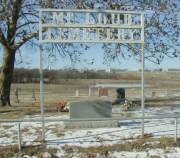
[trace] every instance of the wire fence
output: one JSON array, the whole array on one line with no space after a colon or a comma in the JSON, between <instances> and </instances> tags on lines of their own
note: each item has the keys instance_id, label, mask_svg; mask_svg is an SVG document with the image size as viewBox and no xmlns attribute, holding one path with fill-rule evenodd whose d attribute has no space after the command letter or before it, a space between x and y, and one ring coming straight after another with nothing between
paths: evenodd
<instances>
[{"instance_id":1,"label":"wire fence","mask_svg":"<svg viewBox=\"0 0 180 158\"><path fill-rule=\"evenodd\" d=\"M153 132L157 134L160 133L159 137L160 136L166 136L166 133L169 137L169 133L171 130L171 136L173 133L174 141L177 141L178 137L178 120L180 117L180 115L174 115L170 114L172 115L166 115L152 116L141 118L143 117L118 117L106 118L102 118L96 119L98 118L84 119L51 119L47 118L43 119L38 118L34 119L0 119L0 123L13 123L17 124L16 132L17 134L17 142L14 143L18 145L20 152L22 148L22 147L25 142L21 143L25 138L26 137L22 135L23 130L21 126L25 123L39 123L41 124L44 120L44 123L50 123L69 122L75 122L73 123L80 122L85 122L90 121L94 122L99 121L117 121L121 123L123 126L123 121L130 121L129 124L135 124L135 123L139 125L141 124L141 120L152 120L155 122L156 120L171 119L174 127L173 129L162 129L159 131ZM89 140L88 138L92 137L94 135L93 134L80 137L60 138L54 140L50 139L44 140L35 140L27 142L25 143L42 143L44 146L44 142L46 145L61 144L66 144L72 141L67 141L70 140L75 140L81 142L81 141L85 142L88 141L93 142L98 142L98 140ZM139 133L142 129L138 126L136 125L125 129L117 128L116 130L108 132L102 132L98 134L102 135L115 132L122 132L126 131L128 132L134 129L139 130ZM119 140L124 140L122 141L129 140L133 140L135 139L131 137L129 138L119 138L115 136L114 139L105 139L100 141L107 141L105 142L111 141L111 142ZM157 126L157 125L150 123L147 121L147 126L143 127L146 129L147 127L150 128ZM167 123L160 123L159 126L165 125L166 127ZM139 122L134 122L134 120L139 120ZM137 139L141 139L144 137L142 136ZM4 142L5 145L8 145L8 143ZM80 138L85 138L82 140L78 139ZM96 133L95 136L98 136ZM45 128L48 129L48 127Z\"/></svg>"},{"instance_id":2,"label":"wire fence","mask_svg":"<svg viewBox=\"0 0 180 158\"><path fill-rule=\"evenodd\" d=\"M90 90L89 91L89 87L79 88L75 87L70 89L68 88L61 90L51 91L51 89L45 89L44 93L43 93L45 97L45 102L49 100L50 101L58 101L58 100L63 98L82 97L91 97L91 98L100 96L99 95L99 89L95 88L93 88ZM12 89L11 96L12 100L17 103L24 102L39 102L40 98L39 99L40 94L39 89L32 89L34 88L29 89L16 88ZM166 97L176 97L180 96L180 89L167 89L165 88L161 89L147 88L145 92L146 99L147 98ZM128 99L133 97L134 98L140 98L140 89L127 89L126 92L126 96ZM110 88L109 90L108 88L108 96L106 97L112 98L116 98L116 91L114 88Z\"/></svg>"},{"instance_id":3,"label":"wire fence","mask_svg":"<svg viewBox=\"0 0 180 158\"><path fill-rule=\"evenodd\" d=\"M177 141L178 135L178 120L180 117L180 115L164 114L163 112L162 115L146 117L142 118L143 117L115 117L104 119L51 119L45 118L44 120L39 118L33 119L0 119L0 123L13 123L17 124L17 128L15 129L17 134L16 136L17 138L15 143L18 144L19 150L22 148L25 136L22 135L23 131L22 126L25 123L34 123L36 122L40 124L44 121L46 123L70 122L74 122L91 121L95 122L98 121L124 121L128 120L133 122L133 120L151 120L162 119L160 120L167 119L172 119L174 128L172 129L173 131L174 140ZM71 89L66 89L63 91L53 91L53 92L48 89L48 90L44 92L45 100L46 103L47 99L51 101L57 101L62 98L64 97L68 98L73 97L92 97L96 96L97 97L99 96L98 89L92 89L91 91L91 95L89 95L89 87L86 87L80 88L75 87ZM39 102L39 89L29 88L30 89L23 88L17 91L17 89L13 89L11 95L11 97L19 103L24 102L28 103L33 102ZM152 98L164 96L164 97L175 96L180 96L180 90L178 89L158 89L148 88L148 90L146 90L146 94L147 98L148 96ZM134 96L135 94L140 97L140 89L128 89L126 95L129 96ZM60 138L57 140L45 140L47 145L50 144L57 144L67 142L66 140ZM116 91L113 89L109 89L109 96L107 97L116 97ZM139 126L131 128L125 129L119 129L119 131L124 130L130 131L134 128L141 130L143 128L147 129L146 128L146 127ZM43 143L43 141L41 140L32 140L34 141L29 141L29 143ZM158 131L165 134L166 136L166 132L170 130L171 129L169 129L162 131ZM119 139L120 140L122 138L116 138L113 140L103 140L106 141L114 141ZM8 145L8 143L4 141L3 143L7 145ZM77 137L74 137L70 139L77 139ZM133 139L131 138L126 138L129 139ZM99 140L95 140L93 141L97 141ZM47 126L46 129L48 128Z\"/></svg>"}]
</instances>

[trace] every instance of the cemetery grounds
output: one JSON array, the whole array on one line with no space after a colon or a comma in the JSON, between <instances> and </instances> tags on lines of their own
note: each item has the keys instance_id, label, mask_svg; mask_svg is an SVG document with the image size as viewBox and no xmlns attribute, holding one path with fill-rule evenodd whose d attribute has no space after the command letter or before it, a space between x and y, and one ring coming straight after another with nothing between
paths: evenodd
<instances>
[{"instance_id":1,"label":"cemetery grounds","mask_svg":"<svg viewBox=\"0 0 180 158\"><path fill-rule=\"evenodd\" d=\"M143 139L141 137L141 120L123 120L119 121L119 127L82 128L66 129L65 130L63 122L49 122L45 123L47 152L53 157L103 157L142 158L156 158L167 157L171 158L180 157L180 140L174 141L174 119L165 118L163 119L157 119L145 120L145 135ZM116 97L116 89L109 89L109 97L98 97L98 89L92 89L92 97L88 96L88 87L97 83L123 83L127 84L140 83L140 72L128 72L126 73L122 73L121 77L113 80L101 79L60 79L57 84L46 83L44 88L45 96L45 117L51 119L68 119L70 114L57 112L56 105L60 100L66 100L70 102L86 100L105 100L114 101ZM145 82L151 87L146 88L145 92L147 100L145 103L145 116L165 116L179 114L180 112L180 73L176 72L145 72ZM20 84L13 84L11 93L12 103L12 107L7 107L3 109L0 109L0 119L27 119L31 118L36 119L40 118L39 91L39 83L22 83ZM21 123L22 145L23 146L22 153L29 155L31 157L40 157L41 151L40 141L41 139L41 123L37 122L33 122L31 123ZM0 123L0 157L17 157L18 151L17 141L18 137L17 132L17 123ZM138 104L127 111L124 111L119 105L113 106L113 116L124 117L128 117L128 118L141 116L140 99L140 89L134 88L126 90L126 98L129 100L139 100ZM19 104L15 95L15 89L18 89ZM74 95L77 90L79 91L79 96ZM148 101L148 99L154 97L153 100ZM177 120L177 125L179 126L179 120ZM178 127L177 133L179 133L179 129Z\"/></svg>"}]
</instances>

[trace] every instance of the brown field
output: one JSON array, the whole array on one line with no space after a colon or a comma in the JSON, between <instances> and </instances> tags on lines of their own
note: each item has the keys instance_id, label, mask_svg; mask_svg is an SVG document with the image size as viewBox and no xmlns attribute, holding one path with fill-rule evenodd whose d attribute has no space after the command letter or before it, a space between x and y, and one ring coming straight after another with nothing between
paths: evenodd
<instances>
[{"instance_id":1,"label":"brown field","mask_svg":"<svg viewBox=\"0 0 180 158\"><path fill-rule=\"evenodd\" d=\"M74 101L94 99L99 99L114 100L116 97L116 89L109 89L109 96L106 98L99 98L97 89L92 89L92 96L88 98L88 90L89 86L98 83L141 83L140 76L140 72L128 72L126 73L122 73L119 78L114 80L110 79L61 79L58 84L44 84L44 89L45 113L47 114L52 113L56 113L55 105L59 101L63 99L67 100L71 102ZM40 113L39 96L39 84L35 84L31 83L31 84L12 84L11 99L12 107L1 107L0 111L1 115L0 114L0 119L5 118L17 118L21 117L25 115L32 115ZM167 95L175 94L180 96L180 73L174 72L145 72L145 83L152 87L146 88L145 92L146 96L151 96L152 92L156 92L156 95ZM140 88L136 89L131 88L126 90L126 96L129 100L134 97L140 97ZM16 103L15 94L14 92L16 88L18 88L20 104ZM78 88L80 96L75 98L75 92ZM34 89L36 99L35 101L32 97Z\"/></svg>"}]
</instances>

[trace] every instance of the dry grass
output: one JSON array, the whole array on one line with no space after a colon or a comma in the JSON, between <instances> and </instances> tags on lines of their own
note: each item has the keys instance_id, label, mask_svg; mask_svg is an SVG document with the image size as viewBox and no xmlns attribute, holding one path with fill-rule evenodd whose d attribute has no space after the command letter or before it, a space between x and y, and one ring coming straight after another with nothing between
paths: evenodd
<instances>
[{"instance_id":1,"label":"dry grass","mask_svg":"<svg viewBox=\"0 0 180 158\"><path fill-rule=\"evenodd\" d=\"M15 157L20 158L22 154L23 155L35 156L35 155L39 158L41 158L42 153L45 151L47 151L43 149L42 146L38 145L34 146L29 146L23 147L21 153L19 153L18 146L14 145L15 146L5 146L7 147L0 146L0 158L10 158L14 156ZM48 151L52 156L52 158L58 158L55 156L55 152L56 154L58 149L53 148L49 148Z\"/></svg>"},{"instance_id":2,"label":"dry grass","mask_svg":"<svg viewBox=\"0 0 180 158\"><path fill-rule=\"evenodd\" d=\"M125 73L122 73L119 78L114 80L110 79L67 79L69 80L61 79L58 84L45 84L45 110L46 114L53 114L57 112L55 106L59 100L64 99L70 101L89 100L98 99L98 93L97 89L91 91L93 92L93 96L89 98L84 96L78 97L71 97L76 94L74 90L79 89L81 94L88 96L88 89L89 85L92 85L96 83L140 83L140 72L129 72ZM39 93L39 84L13 84L11 93L12 107L6 107L0 108L0 119L8 119L10 115L12 119L20 118L26 115L31 115L40 114ZM145 74L146 84L150 84L152 86L150 89L146 89L146 92L150 93L158 89L159 93L164 93L165 89L169 89L170 90L174 89L178 89L177 93L180 93L180 73L161 72L146 72ZM126 93L128 97L140 96L140 89L126 89ZM19 94L20 104L15 103L14 91L13 89L17 88L18 86L19 90ZM109 100L114 100L116 97L116 92L114 88L109 90L110 97L105 98ZM35 89L36 102L32 98L32 90ZM161 103L153 103L154 107ZM151 103L148 103L148 106L151 106Z\"/></svg>"},{"instance_id":3,"label":"dry grass","mask_svg":"<svg viewBox=\"0 0 180 158\"><path fill-rule=\"evenodd\" d=\"M56 125L57 126L50 129L52 132L53 133L58 137L61 137L65 135L64 132L64 131L61 127Z\"/></svg>"},{"instance_id":4,"label":"dry grass","mask_svg":"<svg viewBox=\"0 0 180 158\"><path fill-rule=\"evenodd\" d=\"M80 155L79 157L97 158L97 153L101 157L107 158L109 157L109 153L115 152L128 151L145 151L151 149L155 149L160 148L158 149L163 149L167 152L168 152L167 148L176 147L180 147L180 139L176 142L174 142L173 138L166 137L158 138L154 138L150 136L152 135L146 135L144 139L139 139L128 141L123 142L125 143L119 143L112 145L104 145L93 147L83 148L85 147L70 146L66 145L62 148L65 152L67 156L64 157L70 157L75 153ZM7 146L5 147L0 147L0 158L8 158L18 154L18 147L16 146ZM27 147L23 147L21 155L22 154L27 154L31 156L36 155L40 157L40 156L44 150L43 150L41 146L25 146ZM57 153L58 149L56 148L50 148L46 150L52 155L52 158L55 158L55 153ZM158 155L155 155L151 158L159 158Z\"/></svg>"},{"instance_id":5,"label":"dry grass","mask_svg":"<svg viewBox=\"0 0 180 158\"><path fill-rule=\"evenodd\" d=\"M93 158L95 158L97 155L98 154L102 157L108 157L109 153L117 151L117 152L126 151L145 151L148 149L156 149L158 148L166 150L169 147L180 147L180 141L174 142L173 138L163 137L159 139L155 138L148 137L144 139L140 139L133 141L126 141L125 143L121 144L120 143L112 145L103 145L96 147L91 147L85 148L81 147L65 146L63 148L66 152L67 153L71 153L75 152L75 151L81 155L87 155ZM159 158L155 156L154 158ZM157 143L152 143L155 142Z\"/></svg>"},{"instance_id":6,"label":"dry grass","mask_svg":"<svg viewBox=\"0 0 180 158\"><path fill-rule=\"evenodd\" d=\"M18 146L11 146L1 147L0 145L0 157L3 158L9 158L13 156L14 156L15 153L18 153Z\"/></svg>"}]
</instances>

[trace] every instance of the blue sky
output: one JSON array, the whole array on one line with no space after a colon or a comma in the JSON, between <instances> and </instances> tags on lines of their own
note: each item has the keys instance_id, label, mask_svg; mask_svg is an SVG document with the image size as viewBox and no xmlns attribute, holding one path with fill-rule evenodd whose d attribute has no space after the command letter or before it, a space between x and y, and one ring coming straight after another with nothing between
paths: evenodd
<instances>
[{"instance_id":1,"label":"blue sky","mask_svg":"<svg viewBox=\"0 0 180 158\"><path fill-rule=\"evenodd\" d=\"M57 60L52 63L51 66L52 69L58 69L67 68L72 67L70 68L87 69L108 69L113 68L122 69L137 70L141 68L141 63L136 60L132 57L128 59L121 59L119 63L116 61L112 62L108 65L103 64L103 50L101 49L101 45L94 45L96 46L92 47L87 51L85 51L81 58L81 62L74 65L71 62L68 58L57 57ZM15 67L32 68L39 68L39 50L36 48L33 49L27 46L23 46L21 50L22 50L22 54L17 53L16 57L17 61ZM176 68L180 68L180 60L177 59L165 58L161 64L159 65L153 63L146 60L145 63L145 68L148 69L156 69L163 68L161 69ZM88 64L84 62L83 63L83 59L93 59L91 58L95 59L93 64ZM47 55L46 53L45 55L45 59L44 68L48 68ZM3 58L1 45L0 47L0 63L1 65ZM22 60L23 61L22 63L18 63ZM180 14L178 12L178 18Z\"/></svg>"},{"instance_id":2,"label":"blue sky","mask_svg":"<svg viewBox=\"0 0 180 158\"><path fill-rule=\"evenodd\" d=\"M103 64L103 50L101 49L101 45L95 45L95 47L91 47L88 51L85 51L81 57L81 62L76 64L72 64L70 60L67 58L57 57L57 60L52 63L51 66L52 69L58 69L67 68L72 67L70 68L87 69L108 69L112 68L123 69L136 70L140 69L141 65L140 62L139 62L132 57L128 59L121 59L120 62L114 61L116 62L112 62L108 65ZM36 48L33 49L29 47L25 46L22 48L22 52L20 56L19 52L16 56L17 60L16 65L16 67L33 68L39 68L39 50ZM145 64L145 68L148 69L156 69L161 68L165 69L172 68L180 68L180 60L176 59L165 58L163 62L159 65L153 63L146 60ZM48 68L47 54L44 54L44 68ZM93 58L95 59L93 64L88 63L84 62L84 59L91 59ZM2 49L0 49L0 57L1 61L0 61L2 64ZM18 63L22 60L24 62L20 63Z\"/></svg>"}]
</instances>

